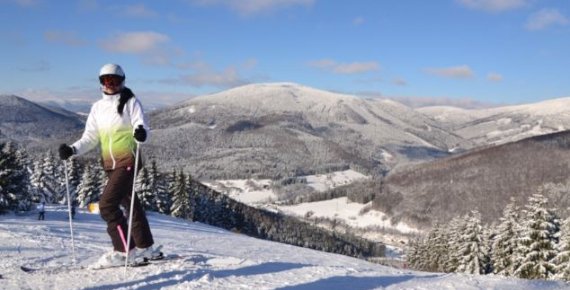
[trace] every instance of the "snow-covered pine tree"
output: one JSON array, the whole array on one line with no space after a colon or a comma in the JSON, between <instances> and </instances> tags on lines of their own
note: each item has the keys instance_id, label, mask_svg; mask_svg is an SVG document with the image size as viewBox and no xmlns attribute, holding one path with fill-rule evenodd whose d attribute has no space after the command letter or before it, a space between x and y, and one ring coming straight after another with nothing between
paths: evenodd
<instances>
[{"instance_id":1,"label":"snow-covered pine tree","mask_svg":"<svg viewBox=\"0 0 570 290\"><path fill-rule=\"evenodd\" d=\"M75 158L71 158L66 161L67 165L68 182L71 201L74 202L77 200L78 191L78 187L81 182L82 176L82 170L80 162ZM62 174L63 180L62 178L63 202L65 204L67 204L67 191L65 182L65 171ZM65 170L65 163L63 167Z\"/></svg>"},{"instance_id":2,"label":"snow-covered pine tree","mask_svg":"<svg viewBox=\"0 0 570 290\"><path fill-rule=\"evenodd\" d=\"M512 276L515 270L515 260L517 252L520 232L519 226L520 220L519 213L519 209L516 205L514 199L511 199L511 202L504 208L503 215L500 219L500 223L497 228L497 232L493 242L491 257L493 268L493 273L506 276Z\"/></svg>"},{"instance_id":3,"label":"snow-covered pine tree","mask_svg":"<svg viewBox=\"0 0 570 290\"><path fill-rule=\"evenodd\" d=\"M492 273L493 268L492 265L491 261L492 241L496 234L494 231L494 226L484 225L482 225L482 233L484 249L485 253L484 252L485 261L482 263L486 265L486 267L484 270L484 274L487 274Z\"/></svg>"},{"instance_id":4,"label":"snow-covered pine tree","mask_svg":"<svg viewBox=\"0 0 570 290\"><path fill-rule=\"evenodd\" d=\"M171 216L178 217L188 219L192 219L192 214L191 209L189 192L188 187L187 178L182 169L178 174L175 182L175 186L173 194L173 202L171 210Z\"/></svg>"},{"instance_id":5,"label":"snow-covered pine tree","mask_svg":"<svg viewBox=\"0 0 570 290\"><path fill-rule=\"evenodd\" d=\"M50 192L46 188L45 178L45 174L43 168L43 159L37 159L33 161L30 179L33 191L32 194L32 201L38 203L43 201L47 202L51 200Z\"/></svg>"},{"instance_id":6,"label":"snow-covered pine tree","mask_svg":"<svg viewBox=\"0 0 570 290\"><path fill-rule=\"evenodd\" d=\"M10 143L0 144L0 213L9 210L29 210L31 203L31 196L29 190L29 178L24 162L21 158L23 154L19 153L14 144Z\"/></svg>"},{"instance_id":7,"label":"snow-covered pine tree","mask_svg":"<svg viewBox=\"0 0 570 290\"><path fill-rule=\"evenodd\" d=\"M44 180L45 190L49 192L49 196L51 196L50 202L55 203L59 203L61 204L65 202L64 196L65 196L64 192L65 190L64 186L65 179L64 175L63 166L60 162L56 162L55 158L51 152L47 152L43 159L42 169L44 172Z\"/></svg>"},{"instance_id":8,"label":"snow-covered pine tree","mask_svg":"<svg viewBox=\"0 0 570 290\"><path fill-rule=\"evenodd\" d=\"M561 233L558 246L558 253L552 261L556 266L556 273L554 278L563 280L570 281L570 216L563 221L561 229Z\"/></svg>"},{"instance_id":9,"label":"snow-covered pine tree","mask_svg":"<svg viewBox=\"0 0 570 290\"><path fill-rule=\"evenodd\" d=\"M99 161L94 161L91 166L92 166L92 174L96 176L96 180L98 184L98 188L99 192L103 192L108 180L107 174L104 169L101 162Z\"/></svg>"},{"instance_id":10,"label":"snow-covered pine tree","mask_svg":"<svg viewBox=\"0 0 570 290\"><path fill-rule=\"evenodd\" d=\"M143 167L137 177L136 193L144 209L151 211L156 211L156 206L155 195L152 188L151 180L149 172L147 168Z\"/></svg>"},{"instance_id":11,"label":"snow-covered pine tree","mask_svg":"<svg viewBox=\"0 0 570 290\"><path fill-rule=\"evenodd\" d=\"M22 148L17 148L16 145L11 142L8 142L8 147L7 151L10 152L16 156L16 171L13 180L12 184L14 187L13 191L17 192L17 203L16 209L20 211L27 211L31 209L32 205L33 192L30 180L30 174L31 170L27 152Z\"/></svg>"},{"instance_id":12,"label":"snow-covered pine tree","mask_svg":"<svg viewBox=\"0 0 570 290\"><path fill-rule=\"evenodd\" d=\"M82 175L82 167L79 161L75 158L71 158L68 162L68 170L69 188L72 201L76 199L77 195L77 189L81 181Z\"/></svg>"},{"instance_id":13,"label":"snow-covered pine tree","mask_svg":"<svg viewBox=\"0 0 570 290\"><path fill-rule=\"evenodd\" d=\"M97 202L99 200L100 192L100 186L99 175L94 173L91 165L87 163L85 167L81 181L77 189L77 200L80 207L84 207L93 202Z\"/></svg>"},{"instance_id":14,"label":"snow-covered pine tree","mask_svg":"<svg viewBox=\"0 0 570 290\"><path fill-rule=\"evenodd\" d=\"M454 218L449 222L447 226L449 234L447 243L449 252L447 256L447 260L444 262L443 271L449 273L456 272L459 265L460 258L462 257L460 250L461 244L462 242L461 237L463 236L460 234L466 231L468 215L464 217L458 217Z\"/></svg>"},{"instance_id":15,"label":"snow-covered pine tree","mask_svg":"<svg viewBox=\"0 0 570 290\"><path fill-rule=\"evenodd\" d=\"M480 222L480 213L476 210L471 212L468 218L465 231L461 233L461 244L459 250L462 256L460 258L457 272L460 272L472 274L485 274L487 267L486 261L488 261L486 247L484 242L482 228Z\"/></svg>"},{"instance_id":16,"label":"snow-covered pine tree","mask_svg":"<svg viewBox=\"0 0 570 290\"><path fill-rule=\"evenodd\" d=\"M444 272L444 267L445 261L449 260L448 241L448 235L444 228L439 224L441 223L436 223L428 235L426 241L426 246L428 250L426 260L427 265L426 271L435 272Z\"/></svg>"},{"instance_id":17,"label":"snow-covered pine tree","mask_svg":"<svg viewBox=\"0 0 570 290\"><path fill-rule=\"evenodd\" d=\"M151 164L150 172L151 179L155 189L156 199L156 208L158 212L165 214L170 214L170 209L172 205L172 198L170 186L174 181L176 175L175 171L172 175L167 175L163 176L158 170L154 159Z\"/></svg>"},{"instance_id":18,"label":"snow-covered pine tree","mask_svg":"<svg viewBox=\"0 0 570 290\"><path fill-rule=\"evenodd\" d=\"M419 267L423 258L421 255L422 250L421 252L422 243L421 239L418 237L414 239L410 239L406 249L406 260L409 267L413 269L420 270L420 268Z\"/></svg>"},{"instance_id":19,"label":"snow-covered pine tree","mask_svg":"<svg viewBox=\"0 0 570 290\"><path fill-rule=\"evenodd\" d=\"M520 266L516 269L514 274L516 277L530 279L547 279L551 278L555 275L556 267L552 260L557 254L558 235L560 230L560 221L554 211L547 208L547 198L541 194L535 194L530 197L522 216L524 216L520 247L523 258Z\"/></svg>"}]
</instances>

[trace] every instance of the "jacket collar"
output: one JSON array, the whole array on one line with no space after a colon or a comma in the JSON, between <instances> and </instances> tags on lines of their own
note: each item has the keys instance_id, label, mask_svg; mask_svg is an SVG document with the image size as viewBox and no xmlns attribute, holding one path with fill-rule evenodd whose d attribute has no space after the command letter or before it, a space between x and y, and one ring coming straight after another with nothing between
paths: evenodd
<instances>
[{"instance_id":1,"label":"jacket collar","mask_svg":"<svg viewBox=\"0 0 570 290\"><path fill-rule=\"evenodd\" d=\"M114 100L119 98L120 97L120 93L117 93L113 95L108 95L103 92L101 92L102 98L105 100Z\"/></svg>"}]
</instances>

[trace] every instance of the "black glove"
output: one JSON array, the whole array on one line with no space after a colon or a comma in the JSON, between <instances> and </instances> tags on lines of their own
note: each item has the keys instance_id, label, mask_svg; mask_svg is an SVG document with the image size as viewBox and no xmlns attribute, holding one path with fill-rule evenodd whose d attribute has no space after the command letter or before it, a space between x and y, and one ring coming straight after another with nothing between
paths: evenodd
<instances>
[{"instance_id":1,"label":"black glove","mask_svg":"<svg viewBox=\"0 0 570 290\"><path fill-rule=\"evenodd\" d=\"M62 160L66 160L74 154L74 149L66 144L61 144L59 148L59 155Z\"/></svg>"},{"instance_id":2,"label":"black glove","mask_svg":"<svg viewBox=\"0 0 570 290\"><path fill-rule=\"evenodd\" d=\"M147 136L146 130L143 127L143 125L139 125L139 127L135 129L134 134L134 138L139 142L143 142L146 140Z\"/></svg>"}]
</instances>

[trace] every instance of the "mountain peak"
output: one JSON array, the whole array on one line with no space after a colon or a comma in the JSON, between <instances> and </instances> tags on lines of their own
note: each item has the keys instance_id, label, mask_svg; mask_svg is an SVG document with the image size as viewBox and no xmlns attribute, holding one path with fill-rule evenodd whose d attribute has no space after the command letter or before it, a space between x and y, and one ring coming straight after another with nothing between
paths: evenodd
<instances>
[{"instance_id":1,"label":"mountain peak","mask_svg":"<svg viewBox=\"0 0 570 290\"><path fill-rule=\"evenodd\" d=\"M24 98L14 95L0 95L0 105L9 106L19 105L28 104L34 104Z\"/></svg>"},{"instance_id":2,"label":"mountain peak","mask_svg":"<svg viewBox=\"0 0 570 290\"><path fill-rule=\"evenodd\" d=\"M294 83L284 82L279 83L267 83L251 84L238 87L217 93L195 98L187 102L187 104L193 104L202 102L214 104L222 104L251 109L254 108L262 108L272 111L288 111L323 110L329 110L342 103L350 103L362 100L357 97L313 88Z\"/></svg>"}]
</instances>

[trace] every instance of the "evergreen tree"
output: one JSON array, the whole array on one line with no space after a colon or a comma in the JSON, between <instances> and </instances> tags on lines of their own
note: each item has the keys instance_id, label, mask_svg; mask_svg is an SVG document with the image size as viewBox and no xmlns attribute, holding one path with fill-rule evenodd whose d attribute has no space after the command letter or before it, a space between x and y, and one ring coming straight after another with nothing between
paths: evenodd
<instances>
[{"instance_id":1,"label":"evergreen tree","mask_svg":"<svg viewBox=\"0 0 570 290\"><path fill-rule=\"evenodd\" d=\"M99 200L100 192L100 186L99 175L93 173L92 167L87 163L80 183L77 190L78 191L77 198L80 207L84 207L93 202L97 202Z\"/></svg>"},{"instance_id":2,"label":"evergreen tree","mask_svg":"<svg viewBox=\"0 0 570 290\"><path fill-rule=\"evenodd\" d=\"M12 183L12 190L17 193L17 200L14 204L16 205L16 209L20 211L26 211L31 209L33 200L33 193L31 184L30 179L30 174L31 170L29 164L28 156L26 152L23 148L16 148L15 144L9 142L8 145L7 152L13 152L10 154L15 154L16 158L15 163L15 170Z\"/></svg>"},{"instance_id":3,"label":"evergreen tree","mask_svg":"<svg viewBox=\"0 0 570 290\"><path fill-rule=\"evenodd\" d=\"M486 259L482 262L486 266L482 273L487 274L492 273L493 269L493 266L491 261L492 243L493 239L494 239L496 234L494 231L494 226L492 226L482 225L482 234L484 249L484 253L483 257Z\"/></svg>"},{"instance_id":4,"label":"evergreen tree","mask_svg":"<svg viewBox=\"0 0 570 290\"><path fill-rule=\"evenodd\" d=\"M416 238L414 239L410 239L406 249L406 260L409 266L413 269L415 269L420 270L419 266L421 263L421 246L422 244L420 238Z\"/></svg>"},{"instance_id":5,"label":"evergreen tree","mask_svg":"<svg viewBox=\"0 0 570 290\"><path fill-rule=\"evenodd\" d=\"M175 171L170 175L163 177L158 171L156 166L156 162L153 160L150 171L151 180L154 185L156 196L156 208L158 212L165 214L170 214L170 209L172 205L172 194L173 190L171 190L174 186L174 182L176 175Z\"/></svg>"},{"instance_id":6,"label":"evergreen tree","mask_svg":"<svg viewBox=\"0 0 570 290\"><path fill-rule=\"evenodd\" d=\"M428 235L426 242L426 246L429 250L426 257L426 267L425 271L438 272L443 272L445 263L448 259L448 236L443 227L438 223L436 223Z\"/></svg>"},{"instance_id":7,"label":"evergreen tree","mask_svg":"<svg viewBox=\"0 0 570 290\"><path fill-rule=\"evenodd\" d=\"M461 244L459 250L461 255L457 271L460 272L472 274L485 274L487 267L486 261L488 261L486 254L486 246L484 242L482 228L480 222L480 215L478 211L472 211L468 218L466 228L461 237Z\"/></svg>"},{"instance_id":8,"label":"evergreen tree","mask_svg":"<svg viewBox=\"0 0 570 290\"><path fill-rule=\"evenodd\" d=\"M94 177L98 183L98 191L102 193L103 192L108 181L107 173L105 171L100 161L95 161L97 162L93 162L92 169L92 174L97 177Z\"/></svg>"},{"instance_id":9,"label":"evergreen tree","mask_svg":"<svg viewBox=\"0 0 570 290\"><path fill-rule=\"evenodd\" d=\"M519 235L520 235L519 224L519 209L515 204L512 198L511 202L504 208L503 215L500 219L501 222L497 229L497 233L493 241L492 252L492 257L493 273L506 276L512 276L515 270L516 265L515 260L517 254Z\"/></svg>"},{"instance_id":10,"label":"evergreen tree","mask_svg":"<svg viewBox=\"0 0 570 290\"><path fill-rule=\"evenodd\" d=\"M461 239L462 233L466 231L468 215L464 216L466 217L460 218L458 217L451 220L448 226L449 230L448 241L448 252L447 259L444 263L443 270L448 273L456 272L459 266L459 263L462 256L460 249L462 241Z\"/></svg>"},{"instance_id":11,"label":"evergreen tree","mask_svg":"<svg viewBox=\"0 0 570 290\"><path fill-rule=\"evenodd\" d=\"M0 144L0 212L4 212L8 210L28 210L31 205L31 196L29 192L29 180L26 168L24 166L24 161L20 158L24 154L19 153L12 143Z\"/></svg>"},{"instance_id":12,"label":"evergreen tree","mask_svg":"<svg viewBox=\"0 0 570 290\"><path fill-rule=\"evenodd\" d=\"M63 164L56 162L54 156L51 152L47 152L43 159L42 169L44 172L44 189L49 197L50 195L49 202L54 203L60 203L60 204L64 202L64 177Z\"/></svg>"},{"instance_id":13,"label":"evergreen tree","mask_svg":"<svg viewBox=\"0 0 570 290\"><path fill-rule=\"evenodd\" d=\"M70 158L67 162L68 179L70 195L72 202L77 200L77 190L82 178L81 166L76 158ZM65 192L65 204L67 201L67 192ZM65 189L65 185L64 183L64 191Z\"/></svg>"},{"instance_id":14,"label":"evergreen tree","mask_svg":"<svg viewBox=\"0 0 570 290\"><path fill-rule=\"evenodd\" d=\"M551 261L557 254L558 235L560 230L560 223L558 218L552 210L546 208L547 198L541 194L535 194L529 198L529 202L524 213L523 230L521 234L521 240L520 247L523 258L521 264L515 272L516 277L530 279L546 279L551 278L555 275L556 265Z\"/></svg>"},{"instance_id":15,"label":"evergreen tree","mask_svg":"<svg viewBox=\"0 0 570 290\"><path fill-rule=\"evenodd\" d=\"M145 167L143 167L137 177L136 194L137 194L142 205L145 210L156 211L156 205L155 196L152 187L152 181L148 169Z\"/></svg>"},{"instance_id":16,"label":"evergreen tree","mask_svg":"<svg viewBox=\"0 0 570 290\"><path fill-rule=\"evenodd\" d=\"M192 219L193 217L191 211L190 199L188 187L187 179L183 171L180 171L176 179L173 194L174 197L171 211L171 215L177 217L188 219Z\"/></svg>"},{"instance_id":17,"label":"evergreen tree","mask_svg":"<svg viewBox=\"0 0 570 290\"><path fill-rule=\"evenodd\" d=\"M54 163L53 156L48 152L40 159L33 162L33 169L31 177L31 183L34 190L34 201L39 202L44 201L50 203L56 203L61 202L62 194L61 179L61 175L58 171Z\"/></svg>"},{"instance_id":18,"label":"evergreen tree","mask_svg":"<svg viewBox=\"0 0 570 290\"><path fill-rule=\"evenodd\" d=\"M556 273L555 278L565 280L570 282L570 217L567 217L562 224L561 234L558 246L558 253L556 257L552 261L556 266Z\"/></svg>"},{"instance_id":19,"label":"evergreen tree","mask_svg":"<svg viewBox=\"0 0 570 290\"><path fill-rule=\"evenodd\" d=\"M45 181L45 174L43 170L43 163L41 159L36 159L38 160L33 161L32 166L30 181L33 189L32 195L33 202L37 202L36 203L44 201L48 201L48 191L44 189L46 188Z\"/></svg>"}]
</instances>

